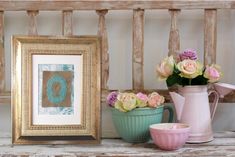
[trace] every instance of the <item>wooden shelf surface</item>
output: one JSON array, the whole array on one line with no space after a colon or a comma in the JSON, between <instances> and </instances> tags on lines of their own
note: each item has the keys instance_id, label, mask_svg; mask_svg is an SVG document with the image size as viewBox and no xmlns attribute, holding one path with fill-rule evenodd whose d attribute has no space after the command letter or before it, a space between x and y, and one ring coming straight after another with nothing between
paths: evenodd
<instances>
[{"instance_id":1,"label":"wooden shelf surface","mask_svg":"<svg viewBox=\"0 0 235 157\"><path fill-rule=\"evenodd\" d=\"M124 142L119 139L103 139L101 145L22 145L12 146L10 137L0 137L0 156L25 156L23 157L32 156L84 156L103 156L101 157L108 156L161 156L166 157L185 156L221 156L219 157L226 156L235 156L235 132L224 132L222 133L216 133L215 138L212 142L200 144L187 144L182 148L178 150L174 151L163 151L156 147L152 142L141 144L132 144Z\"/></svg>"}]
</instances>

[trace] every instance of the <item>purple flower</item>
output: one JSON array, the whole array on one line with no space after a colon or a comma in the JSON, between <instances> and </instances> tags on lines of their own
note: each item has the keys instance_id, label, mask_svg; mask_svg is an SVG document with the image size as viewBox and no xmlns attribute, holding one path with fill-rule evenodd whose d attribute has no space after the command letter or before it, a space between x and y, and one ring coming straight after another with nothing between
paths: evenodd
<instances>
[{"instance_id":1,"label":"purple flower","mask_svg":"<svg viewBox=\"0 0 235 157\"><path fill-rule=\"evenodd\" d=\"M114 92L116 91L109 93L109 95L107 97L106 101L109 106L113 107L115 103L117 100L118 92Z\"/></svg>"},{"instance_id":2,"label":"purple flower","mask_svg":"<svg viewBox=\"0 0 235 157\"><path fill-rule=\"evenodd\" d=\"M197 60L197 52L195 50L191 49L187 49L183 51L179 56L181 61L186 60L184 59Z\"/></svg>"}]
</instances>

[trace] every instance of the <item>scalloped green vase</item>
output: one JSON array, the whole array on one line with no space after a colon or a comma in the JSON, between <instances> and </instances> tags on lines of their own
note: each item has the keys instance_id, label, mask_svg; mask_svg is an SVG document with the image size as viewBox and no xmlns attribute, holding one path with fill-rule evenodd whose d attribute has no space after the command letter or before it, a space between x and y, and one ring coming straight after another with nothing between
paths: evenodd
<instances>
[{"instance_id":1,"label":"scalloped green vase","mask_svg":"<svg viewBox=\"0 0 235 157\"><path fill-rule=\"evenodd\" d=\"M121 112L115 108L111 108L112 112L112 116L113 122L117 132L122 139L127 142L132 143L143 143L149 141L150 137L149 126L153 124L160 123L161 123L164 110L168 110L170 114L169 115L169 122L172 122L174 114L173 109L171 106L160 106L157 108L137 108L129 112Z\"/></svg>"}]
</instances>

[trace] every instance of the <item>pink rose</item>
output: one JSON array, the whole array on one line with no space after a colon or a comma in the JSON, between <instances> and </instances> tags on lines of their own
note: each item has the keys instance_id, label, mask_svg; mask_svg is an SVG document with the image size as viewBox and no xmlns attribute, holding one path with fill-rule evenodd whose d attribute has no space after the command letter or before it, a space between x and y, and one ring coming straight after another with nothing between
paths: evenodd
<instances>
[{"instance_id":1,"label":"pink rose","mask_svg":"<svg viewBox=\"0 0 235 157\"><path fill-rule=\"evenodd\" d=\"M219 81L219 78L220 80L222 73L221 75L220 68L218 65L213 64L210 66L206 66L205 72L204 73L204 77L208 79L209 79L208 82L213 83Z\"/></svg>"},{"instance_id":2,"label":"pink rose","mask_svg":"<svg viewBox=\"0 0 235 157\"><path fill-rule=\"evenodd\" d=\"M156 107L162 104L162 102L163 104L165 100L163 96L160 95L156 92L151 93L148 97L149 97L148 102L148 106L151 107Z\"/></svg>"},{"instance_id":3,"label":"pink rose","mask_svg":"<svg viewBox=\"0 0 235 157\"><path fill-rule=\"evenodd\" d=\"M147 95L140 92L136 94L137 98L141 100L146 103L147 103L148 99L148 96Z\"/></svg>"},{"instance_id":4,"label":"pink rose","mask_svg":"<svg viewBox=\"0 0 235 157\"><path fill-rule=\"evenodd\" d=\"M136 94L137 100L137 107L143 107L147 106L148 98L148 96L147 95L140 92Z\"/></svg>"}]
</instances>

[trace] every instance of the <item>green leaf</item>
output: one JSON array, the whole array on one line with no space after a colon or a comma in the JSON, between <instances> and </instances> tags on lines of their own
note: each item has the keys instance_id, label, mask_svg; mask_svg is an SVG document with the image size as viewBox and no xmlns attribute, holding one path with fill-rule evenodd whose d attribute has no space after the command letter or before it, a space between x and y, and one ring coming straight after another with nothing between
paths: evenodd
<instances>
[{"instance_id":1,"label":"green leaf","mask_svg":"<svg viewBox=\"0 0 235 157\"><path fill-rule=\"evenodd\" d=\"M174 73L172 75L167 78L166 82L168 87L170 87L176 84L182 85L182 80L181 82L182 79L178 74Z\"/></svg>"},{"instance_id":2,"label":"green leaf","mask_svg":"<svg viewBox=\"0 0 235 157\"><path fill-rule=\"evenodd\" d=\"M183 76L182 81L182 86L190 85L189 84L189 79L188 78L184 78Z\"/></svg>"},{"instance_id":3,"label":"green leaf","mask_svg":"<svg viewBox=\"0 0 235 157\"><path fill-rule=\"evenodd\" d=\"M193 79L192 80L192 85L207 85L208 83L208 79L203 76L204 75L199 75L199 76Z\"/></svg>"}]
</instances>

